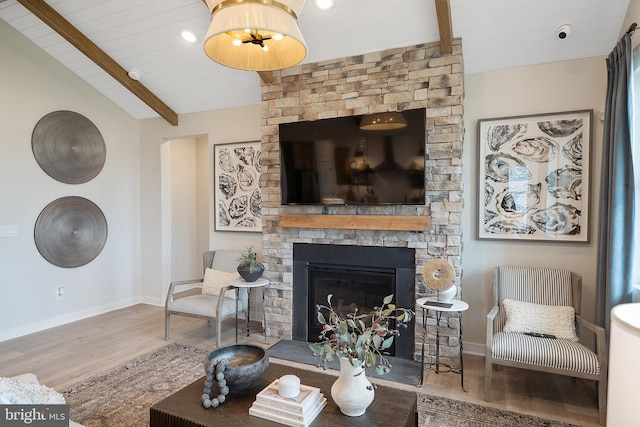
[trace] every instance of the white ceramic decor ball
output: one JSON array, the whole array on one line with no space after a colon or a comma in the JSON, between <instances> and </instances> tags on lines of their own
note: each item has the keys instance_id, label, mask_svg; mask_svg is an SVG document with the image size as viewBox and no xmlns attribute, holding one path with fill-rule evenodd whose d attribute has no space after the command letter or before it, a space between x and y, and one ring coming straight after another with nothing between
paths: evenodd
<instances>
[{"instance_id":1,"label":"white ceramic decor ball","mask_svg":"<svg viewBox=\"0 0 640 427\"><path fill-rule=\"evenodd\" d=\"M456 295L457 291L457 288L455 284L449 288L443 291L439 291L438 294L438 301L443 302L448 302L452 300Z\"/></svg>"}]
</instances>

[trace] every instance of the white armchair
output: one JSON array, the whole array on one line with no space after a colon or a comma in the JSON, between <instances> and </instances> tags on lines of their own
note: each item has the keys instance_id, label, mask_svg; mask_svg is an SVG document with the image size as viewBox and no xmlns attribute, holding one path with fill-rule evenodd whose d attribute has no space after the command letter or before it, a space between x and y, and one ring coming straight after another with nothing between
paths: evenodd
<instances>
[{"instance_id":1,"label":"white armchair","mask_svg":"<svg viewBox=\"0 0 640 427\"><path fill-rule=\"evenodd\" d=\"M493 365L503 365L588 379L596 381L601 425L606 421L607 382L607 355L604 329L588 322L580 316L582 278L576 273L566 270L543 268L511 267L496 267L494 274L494 306L487 316L485 383L485 400L491 401L491 381ZM586 332L595 337L595 352L578 342Z\"/></svg>"},{"instance_id":2,"label":"white armchair","mask_svg":"<svg viewBox=\"0 0 640 427\"><path fill-rule=\"evenodd\" d=\"M180 315L206 319L214 322L216 330L216 346L220 347L221 335L221 324L223 320L236 317L236 310L246 316L248 302L246 290L234 288L229 284L229 279L237 277L237 259L241 256L239 251L218 250L205 252L203 256L203 278L198 279L175 281L170 284L165 303L165 339L169 340L171 315ZM202 288L201 294L180 297L177 293L185 287L194 285Z\"/></svg>"}]
</instances>

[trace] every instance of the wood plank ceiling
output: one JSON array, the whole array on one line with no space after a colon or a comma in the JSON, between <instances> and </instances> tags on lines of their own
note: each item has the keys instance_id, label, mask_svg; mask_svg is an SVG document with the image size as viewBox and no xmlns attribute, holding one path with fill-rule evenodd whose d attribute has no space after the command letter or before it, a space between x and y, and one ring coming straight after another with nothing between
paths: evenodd
<instances>
[{"instance_id":1,"label":"wood plank ceiling","mask_svg":"<svg viewBox=\"0 0 640 427\"><path fill-rule=\"evenodd\" d=\"M74 46L81 52L135 95L173 126L178 126L178 114L141 83L129 77L128 71L119 64L43 0L16 0ZM443 54L452 54L452 43L453 37L451 23L451 14L449 0L435 0L438 20ZM261 79L269 84L272 80L272 74L268 72L259 72Z\"/></svg>"},{"instance_id":2,"label":"wood plank ceiling","mask_svg":"<svg viewBox=\"0 0 640 427\"><path fill-rule=\"evenodd\" d=\"M0 18L55 58L134 117L140 119L162 116L170 123L176 123L179 114L257 104L260 100L260 78L265 79L270 75L230 69L213 62L203 53L201 43L210 21L209 11L202 0L0 0ZM630 0L518 0L337 0L334 8L327 11L318 9L312 0L307 0L299 17L299 24L309 49L305 63L319 62L441 40L443 51L450 52L454 36L463 39L464 73L473 73L588 57L608 55L618 38ZM60 16L50 16L51 26L73 27L57 33L35 15L47 5ZM179 31L186 28L193 30L200 41L190 45L179 38ZM570 37L559 41L555 30L565 23L574 27ZM134 69L142 76L139 82L129 79L125 72ZM104 70L91 60L109 61ZM92 45L87 56L78 49Z\"/></svg>"}]
</instances>

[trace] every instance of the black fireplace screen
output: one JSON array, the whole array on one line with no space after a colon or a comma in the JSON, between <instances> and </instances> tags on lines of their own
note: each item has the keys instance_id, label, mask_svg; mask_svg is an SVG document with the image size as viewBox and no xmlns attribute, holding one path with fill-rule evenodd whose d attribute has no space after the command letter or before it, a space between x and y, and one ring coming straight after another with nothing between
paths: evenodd
<instances>
[{"instance_id":1,"label":"black fireplace screen","mask_svg":"<svg viewBox=\"0 0 640 427\"><path fill-rule=\"evenodd\" d=\"M360 313L370 311L376 306L382 305L384 297L394 293L394 302L398 307L411 308L415 306L415 250L411 248L294 243L293 252L292 338L297 341L310 342L317 342L322 329L317 321L316 304L327 305L327 294L333 294L332 303L335 309L340 309L343 315L357 306ZM407 329L394 339L392 351L395 357L412 360L414 351L414 324L412 320Z\"/></svg>"},{"instance_id":2,"label":"black fireplace screen","mask_svg":"<svg viewBox=\"0 0 640 427\"><path fill-rule=\"evenodd\" d=\"M316 314L317 305L327 305L327 295L332 294L332 305L337 314L343 318L357 309L358 314L369 313L376 307L382 305L384 297L394 293L395 285L395 270L387 268L375 268L369 267L362 269L355 267L324 265L309 265L309 309L308 336L310 341L317 341L322 331L322 325L318 322ZM384 354L394 355L395 348L393 346ZM324 315L329 316L325 311Z\"/></svg>"}]
</instances>

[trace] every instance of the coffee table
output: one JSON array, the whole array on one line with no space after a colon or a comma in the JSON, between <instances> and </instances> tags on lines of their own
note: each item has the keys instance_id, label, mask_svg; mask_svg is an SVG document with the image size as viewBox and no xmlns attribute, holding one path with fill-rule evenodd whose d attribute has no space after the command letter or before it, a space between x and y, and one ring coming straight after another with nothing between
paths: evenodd
<instances>
[{"instance_id":1,"label":"coffee table","mask_svg":"<svg viewBox=\"0 0 640 427\"><path fill-rule=\"evenodd\" d=\"M313 427L356 426L417 426L417 393L410 391L405 391L384 386L378 386L375 391L375 397L365 414L359 417L349 417L342 414L330 396L331 386L337 377L323 373L322 368L311 367L309 371L278 364L271 363L258 381L249 388L243 391L230 393L225 403L214 409L206 409L202 407L200 398L203 393L205 376L201 378L151 407L150 412L150 427L196 427L225 425L246 426L283 426L281 424L249 415L249 409L255 400L256 394L278 377L289 374L299 376L302 384L319 387L327 399L327 405L309 426ZM217 395L216 385L211 395Z\"/></svg>"}]
</instances>

